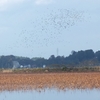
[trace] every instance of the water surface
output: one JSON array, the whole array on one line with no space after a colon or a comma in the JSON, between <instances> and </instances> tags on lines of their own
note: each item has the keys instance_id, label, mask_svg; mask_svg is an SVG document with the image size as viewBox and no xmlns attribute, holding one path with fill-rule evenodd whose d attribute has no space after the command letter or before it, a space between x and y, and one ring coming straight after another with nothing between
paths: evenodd
<instances>
[{"instance_id":1,"label":"water surface","mask_svg":"<svg viewBox=\"0 0 100 100\"><path fill-rule=\"evenodd\" d=\"M41 90L33 90L29 91L31 90L25 91L4 91L0 93L0 100L100 100L100 90L94 89L90 90L86 89L88 90L76 90L78 89L74 90L70 90L66 89L66 91L54 89L47 89L43 90L39 91Z\"/></svg>"}]
</instances>

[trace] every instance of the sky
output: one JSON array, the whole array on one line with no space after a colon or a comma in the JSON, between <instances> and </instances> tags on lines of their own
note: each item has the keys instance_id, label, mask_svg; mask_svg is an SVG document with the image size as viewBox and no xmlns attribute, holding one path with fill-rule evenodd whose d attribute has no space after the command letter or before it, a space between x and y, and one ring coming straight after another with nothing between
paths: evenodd
<instances>
[{"instance_id":1,"label":"sky","mask_svg":"<svg viewBox=\"0 0 100 100\"><path fill-rule=\"evenodd\" d=\"M11 55L27 57L33 58L34 57L41 57L48 58L52 55L58 56L58 55L67 57L71 52L72 50L77 51L82 50L93 49L95 53L96 51L100 50L100 39L99 41L100 35L100 0L0 0L0 55Z\"/></svg>"}]
</instances>

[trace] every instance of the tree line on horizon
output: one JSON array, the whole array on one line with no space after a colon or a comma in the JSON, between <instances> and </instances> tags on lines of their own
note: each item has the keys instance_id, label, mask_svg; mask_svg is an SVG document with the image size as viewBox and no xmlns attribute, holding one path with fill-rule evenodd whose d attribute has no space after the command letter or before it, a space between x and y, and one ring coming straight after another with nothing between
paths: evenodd
<instances>
[{"instance_id":1,"label":"tree line on horizon","mask_svg":"<svg viewBox=\"0 0 100 100\"><path fill-rule=\"evenodd\" d=\"M55 55L52 55L47 59L39 57L38 58L36 57L34 58L22 57L11 55L3 56L5 55L0 56L0 68L13 68L13 61L17 61L21 66L25 66L30 65L31 68L42 67L43 67L43 65L47 66L48 67L54 68L55 67L64 67L62 66L71 67L81 67L88 66L86 67L90 66L88 67L93 66L99 66L100 64L100 51L96 51L95 53L92 49L87 49L89 50L72 51L70 55L66 57L62 56L59 56L55 57Z\"/></svg>"}]
</instances>

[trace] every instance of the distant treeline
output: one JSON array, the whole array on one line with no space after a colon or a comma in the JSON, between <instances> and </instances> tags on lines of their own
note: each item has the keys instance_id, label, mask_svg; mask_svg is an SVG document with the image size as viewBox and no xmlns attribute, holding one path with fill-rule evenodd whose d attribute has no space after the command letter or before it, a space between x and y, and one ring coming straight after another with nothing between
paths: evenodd
<instances>
[{"instance_id":1,"label":"distant treeline","mask_svg":"<svg viewBox=\"0 0 100 100\"><path fill-rule=\"evenodd\" d=\"M14 65L13 64L14 61L18 62L21 66L28 66L33 68L36 67L43 67L44 64L45 66L53 68L54 67L82 67L86 66L84 67L89 66L87 67L92 66L99 66L100 64L100 51L95 52L91 49L87 50L82 51L84 50L79 51L75 52L77 51L72 51L70 55L66 57L62 56L58 56L56 57L53 55L52 55L47 59L39 57L41 58L39 58L35 57L37 58L20 57L12 55L4 56L0 56L0 68L13 68Z\"/></svg>"}]
</instances>

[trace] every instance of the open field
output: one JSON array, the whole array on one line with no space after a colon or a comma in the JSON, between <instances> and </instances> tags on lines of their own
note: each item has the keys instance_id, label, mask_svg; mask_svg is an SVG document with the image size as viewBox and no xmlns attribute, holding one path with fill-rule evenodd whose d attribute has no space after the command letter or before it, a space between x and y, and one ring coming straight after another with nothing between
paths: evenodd
<instances>
[{"instance_id":1,"label":"open field","mask_svg":"<svg viewBox=\"0 0 100 100\"><path fill-rule=\"evenodd\" d=\"M24 68L10 69L0 69L0 74L10 73L17 74L27 74L40 73L64 73L68 72L66 73L71 72L100 72L100 66L95 66L91 67L67 67L53 68L47 68L49 67L45 68Z\"/></svg>"},{"instance_id":2,"label":"open field","mask_svg":"<svg viewBox=\"0 0 100 100\"><path fill-rule=\"evenodd\" d=\"M65 88L72 89L89 89L98 88L99 90L100 86L100 73L93 72L95 73L89 72L91 73L46 73L38 74L40 73L34 74L0 74L0 91L7 90L11 91L14 90L20 90L35 89L52 88L63 89L67 89Z\"/></svg>"}]
</instances>

